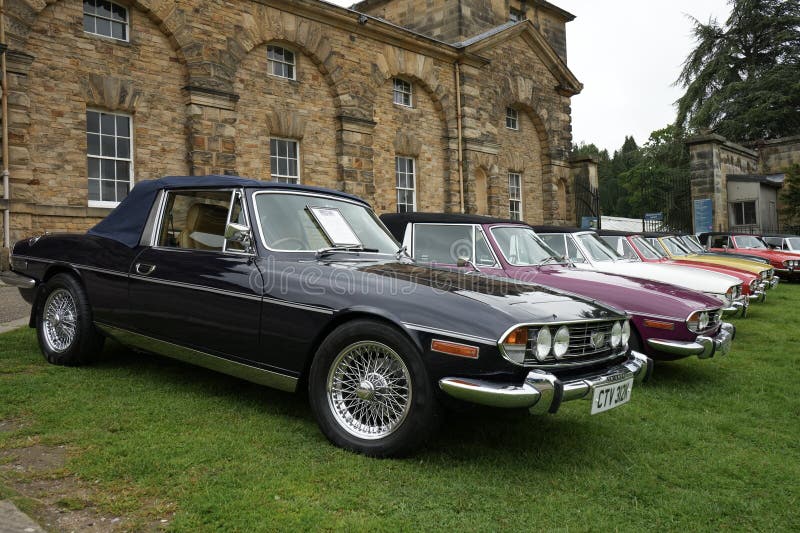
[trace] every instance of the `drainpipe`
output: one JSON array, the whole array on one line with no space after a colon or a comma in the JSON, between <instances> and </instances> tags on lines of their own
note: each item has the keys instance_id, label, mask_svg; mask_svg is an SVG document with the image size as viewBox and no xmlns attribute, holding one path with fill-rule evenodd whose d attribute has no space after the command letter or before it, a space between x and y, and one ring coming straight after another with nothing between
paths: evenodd
<instances>
[{"instance_id":1,"label":"drainpipe","mask_svg":"<svg viewBox=\"0 0 800 533\"><path fill-rule=\"evenodd\" d=\"M455 69L456 98L457 112L458 159L459 186L460 188L460 212L465 214L464 187L463 164L462 128L462 115L461 94L460 65L457 60L454 65Z\"/></svg>"},{"instance_id":2,"label":"drainpipe","mask_svg":"<svg viewBox=\"0 0 800 533\"><path fill-rule=\"evenodd\" d=\"M0 90L2 90L1 104L2 122L2 152L3 168L2 172L3 182L3 195L6 205L3 211L3 247L10 249L11 245L10 238L10 202L9 171L8 110L8 97L7 68L5 34L5 23L4 0L0 0L0 49L0 74L1 78L0 83Z\"/></svg>"}]
</instances>

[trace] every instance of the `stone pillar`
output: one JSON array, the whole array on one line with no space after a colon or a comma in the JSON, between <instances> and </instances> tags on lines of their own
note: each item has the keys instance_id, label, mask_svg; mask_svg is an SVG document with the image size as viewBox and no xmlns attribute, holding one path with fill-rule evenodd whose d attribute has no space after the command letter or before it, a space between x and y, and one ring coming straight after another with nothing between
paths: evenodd
<instances>
[{"instance_id":1,"label":"stone pillar","mask_svg":"<svg viewBox=\"0 0 800 533\"><path fill-rule=\"evenodd\" d=\"M362 197L372 204L376 202L373 166L374 162L373 155L374 130L376 125L374 121L364 118L346 115L340 115L338 118L340 123L337 134L338 184L339 190Z\"/></svg>"},{"instance_id":2,"label":"stone pillar","mask_svg":"<svg viewBox=\"0 0 800 533\"><path fill-rule=\"evenodd\" d=\"M187 131L189 143L189 166L192 175L201 175L216 174L233 175L237 174L235 145L236 137L236 103L240 97L234 93L194 86L186 86L185 90L187 97Z\"/></svg>"}]
</instances>

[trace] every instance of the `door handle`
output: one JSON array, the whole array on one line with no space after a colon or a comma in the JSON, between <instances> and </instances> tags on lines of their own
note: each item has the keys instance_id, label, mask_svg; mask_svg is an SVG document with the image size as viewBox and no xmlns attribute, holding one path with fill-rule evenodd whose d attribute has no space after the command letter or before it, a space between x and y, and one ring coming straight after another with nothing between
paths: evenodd
<instances>
[{"instance_id":1,"label":"door handle","mask_svg":"<svg viewBox=\"0 0 800 533\"><path fill-rule=\"evenodd\" d=\"M145 263L135 263L135 269L136 273L146 276L151 274L156 268L156 265Z\"/></svg>"}]
</instances>

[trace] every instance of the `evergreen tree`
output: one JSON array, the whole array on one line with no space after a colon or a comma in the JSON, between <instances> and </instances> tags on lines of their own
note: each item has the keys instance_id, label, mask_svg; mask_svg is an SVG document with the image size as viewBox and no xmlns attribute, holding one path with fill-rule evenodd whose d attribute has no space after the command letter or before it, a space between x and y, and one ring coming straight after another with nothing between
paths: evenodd
<instances>
[{"instance_id":1,"label":"evergreen tree","mask_svg":"<svg viewBox=\"0 0 800 533\"><path fill-rule=\"evenodd\" d=\"M678 108L676 126L691 132L710 131L741 142L800 134L800 0L732 0L732 12L722 27L712 18L706 25L693 18L693 32L698 45L686 59L677 82L687 90L676 103Z\"/></svg>"}]
</instances>

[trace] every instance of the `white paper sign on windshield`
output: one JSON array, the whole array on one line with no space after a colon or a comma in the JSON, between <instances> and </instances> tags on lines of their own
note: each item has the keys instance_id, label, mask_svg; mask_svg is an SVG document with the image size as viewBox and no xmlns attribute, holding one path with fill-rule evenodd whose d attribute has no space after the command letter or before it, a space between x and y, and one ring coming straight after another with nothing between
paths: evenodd
<instances>
[{"instance_id":1,"label":"white paper sign on windshield","mask_svg":"<svg viewBox=\"0 0 800 533\"><path fill-rule=\"evenodd\" d=\"M337 208L329 207L324 207L308 206L308 210L313 216L330 241L333 246L351 247L358 246L362 246L362 244L345 218Z\"/></svg>"}]
</instances>

